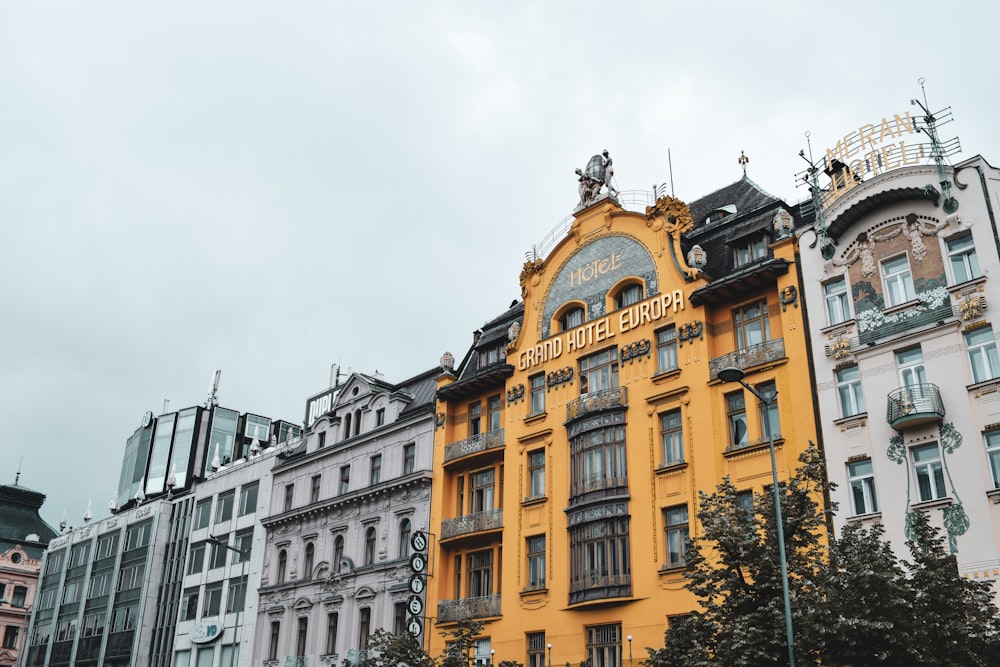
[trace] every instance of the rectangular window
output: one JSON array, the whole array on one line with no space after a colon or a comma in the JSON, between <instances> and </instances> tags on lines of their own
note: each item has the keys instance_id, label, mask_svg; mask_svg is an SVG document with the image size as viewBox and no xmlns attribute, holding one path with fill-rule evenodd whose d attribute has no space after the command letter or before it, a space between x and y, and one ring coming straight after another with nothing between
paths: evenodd
<instances>
[{"instance_id":1,"label":"rectangular window","mask_svg":"<svg viewBox=\"0 0 1000 667\"><path fill-rule=\"evenodd\" d=\"M488 431L498 431L501 427L501 400L500 396L493 396L488 399Z\"/></svg>"},{"instance_id":2,"label":"rectangular window","mask_svg":"<svg viewBox=\"0 0 1000 667\"><path fill-rule=\"evenodd\" d=\"M687 545L689 538L688 509L686 505L664 509L664 521L666 541L667 567L679 567L686 565Z\"/></svg>"},{"instance_id":3,"label":"rectangular window","mask_svg":"<svg viewBox=\"0 0 1000 667\"><path fill-rule=\"evenodd\" d=\"M3 648L13 649L17 647L17 640L19 629L19 627L14 625L7 625L5 629L3 640Z\"/></svg>"},{"instance_id":4,"label":"rectangular window","mask_svg":"<svg viewBox=\"0 0 1000 667\"><path fill-rule=\"evenodd\" d=\"M990 468L991 468L994 487L1000 489L1000 431L994 431L985 434L985 438L986 450Z\"/></svg>"},{"instance_id":5,"label":"rectangular window","mask_svg":"<svg viewBox=\"0 0 1000 667\"><path fill-rule=\"evenodd\" d=\"M308 623L308 617L300 616L298 620L297 646L296 655L303 658L303 663L305 659L307 643Z\"/></svg>"},{"instance_id":6,"label":"rectangular window","mask_svg":"<svg viewBox=\"0 0 1000 667\"><path fill-rule=\"evenodd\" d=\"M457 490L456 494L457 508L457 514L460 516L465 514L466 512L464 500L465 500L465 476L460 476L457 480Z\"/></svg>"},{"instance_id":7,"label":"rectangular window","mask_svg":"<svg viewBox=\"0 0 1000 667\"><path fill-rule=\"evenodd\" d=\"M229 580L228 585L227 594L226 613L235 613L244 609L247 584L247 577L238 577Z\"/></svg>"},{"instance_id":8,"label":"rectangular window","mask_svg":"<svg viewBox=\"0 0 1000 667\"><path fill-rule=\"evenodd\" d=\"M545 631L540 632L535 632L527 633L527 658L526 667L546 667L545 652L546 648Z\"/></svg>"},{"instance_id":9,"label":"rectangular window","mask_svg":"<svg viewBox=\"0 0 1000 667\"><path fill-rule=\"evenodd\" d=\"M859 368L858 366L850 366L836 371L836 379L842 418L864 413L865 409L862 392Z\"/></svg>"},{"instance_id":10,"label":"rectangular window","mask_svg":"<svg viewBox=\"0 0 1000 667\"><path fill-rule=\"evenodd\" d=\"M219 494L216 510L216 523L228 521L232 518L234 500L235 498L235 489Z\"/></svg>"},{"instance_id":11,"label":"rectangular window","mask_svg":"<svg viewBox=\"0 0 1000 667\"><path fill-rule=\"evenodd\" d=\"M403 474L409 474L414 472L415 468L415 443L408 443L403 446Z\"/></svg>"},{"instance_id":12,"label":"rectangular window","mask_svg":"<svg viewBox=\"0 0 1000 667\"><path fill-rule=\"evenodd\" d=\"M469 437L477 435L481 432L481 404L477 402L469 405L468 409L469 431Z\"/></svg>"},{"instance_id":13,"label":"rectangular window","mask_svg":"<svg viewBox=\"0 0 1000 667\"><path fill-rule=\"evenodd\" d=\"M527 564L527 589L532 590L546 588L546 539L545 535L539 535L526 538Z\"/></svg>"},{"instance_id":14,"label":"rectangular window","mask_svg":"<svg viewBox=\"0 0 1000 667\"><path fill-rule=\"evenodd\" d=\"M139 564L124 568L119 571L119 576L117 590L120 592L134 589L139 587L143 584L144 564Z\"/></svg>"},{"instance_id":15,"label":"rectangular window","mask_svg":"<svg viewBox=\"0 0 1000 667\"><path fill-rule=\"evenodd\" d=\"M133 526L128 529L126 533L124 548L126 551L144 547L148 544L151 530L151 523L144 523L144 524Z\"/></svg>"},{"instance_id":16,"label":"rectangular window","mask_svg":"<svg viewBox=\"0 0 1000 667\"><path fill-rule=\"evenodd\" d=\"M65 584L63 591L63 604L70 604L78 601L80 594L80 582L72 581ZM127 570L122 570L121 574L127 576ZM127 588L132 588L135 586L130 586ZM126 589L119 588L119 590L124 590Z\"/></svg>"},{"instance_id":17,"label":"rectangular window","mask_svg":"<svg viewBox=\"0 0 1000 667\"><path fill-rule=\"evenodd\" d=\"M319 501L321 489L321 475L314 475L311 477L310 496L310 503L315 503Z\"/></svg>"},{"instance_id":18,"label":"rectangular window","mask_svg":"<svg viewBox=\"0 0 1000 667\"><path fill-rule=\"evenodd\" d=\"M272 621L270 629L270 633L268 653L268 660L276 660L278 656L278 651L280 635L280 622L276 621Z\"/></svg>"},{"instance_id":19,"label":"rectangular window","mask_svg":"<svg viewBox=\"0 0 1000 667\"><path fill-rule=\"evenodd\" d=\"M188 563L188 574L193 574L203 572L204 561L206 549L206 544L202 542L198 543L192 544L190 549Z\"/></svg>"},{"instance_id":20,"label":"rectangular window","mask_svg":"<svg viewBox=\"0 0 1000 667\"><path fill-rule=\"evenodd\" d=\"M759 417L762 430L761 437L766 439L772 436L775 438L780 438L780 421L776 397L777 393L775 381L770 381L755 385L755 389L769 402L766 403L759 403Z\"/></svg>"},{"instance_id":21,"label":"rectangular window","mask_svg":"<svg viewBox=\"0 0 1000 667\"><path fill-rule=\"evenodd\" d=\"M878 506L873 469L872 463L870 459L849 463L848 469L854 515L863 515L878 512Z\"/></svg>"},{"instance_id":22,"label":"rectangular window","mask_svg":"<svg viewBox=\"0 0 1000 667\"><path fill-rule=\"evenodd\" d=\"M221 608L222 592L223 582L219 581L205 585L205 594L204 609L202 615L204 617L218 616Z\"/></svg>"},{"instance_id":23,"label":"rectangular window","mask_svg":"<svg viewBox=\"0 0 1000 667\"><path fill-rule=\"evenodd\" d=\"M195 509L194 523L193 528L197 530L208 527L210 523L211 518L212 498L206 498L197 502Z\"/></svg>"},{"instance_id":24,"label":"rectangular window","mask_svg":"<svg viewBox=\"0 0 1000 667\"><path fill-rule=\"evenodd\" d=\"M606 390L615 388L619 386L619 364L617 348L610 348L579 360L580 368L580 393L584 394Z\"/></svg>"},{"instance_id":25,"label":"rectangular window","mask_svg":"<svg viewBox=\"0 0 1000 667\"><path fill-rule=\"evenodd\" d=\"M485 512L494 509L494 469L490 469L477 472L472 474L470 483L472 507L470 512Z\"/></svg>"},{"instance_id":26,"label":"rectangular window","mask_svg":"<svg viewBox=\"0 0 1000 667\"><path fill-rule=\"evenodd\" d=\"M840 278L827 282L823 286L828 322L829 325L835 325L850 319L851 315L848 292L845 277Z\"/></svg>"},{"instance_id":27,"label":"rectangular window","mask_svg":"<svg viewBox=\"0 0 1000 667\"><path fill-rule=\"evenodd\" d=\"M393 606L393 633L399 635L403 634L406 630L406 626L407 602L396 602Z\"/></svg>"},{"instance_id":28,"label":"rectangular window","mask_svg":"<svg viewBox=\"0 0 1000 667\"><path fill-rule=\"evenodd\" d=\"M370 485L374 485L379 483L381 479L382 457L380 453L370 457Z\"/></svg>"},{"instance_id":29,"label":"rectangular window","mask_svg":"<svg viewBox=\"0 0 1000 667\"><path fill-rule=\"evenodd\" d=\"M546 382L544 373L540 373L529 377L530 393L530 412L529 416L539 415L545 412L545 404Z\"/></svg>"},{"instance_id":30,"label":"rectangular window","mask_svg":"<svg viewBox=\"0 0 1000 667\"><path fill-rule=\"evenodd\" d=\"M259 482L251 482L253 483L244 484L241 489L238 512L238 516L244 516L256 512L258 498Z\"/></svg>"},{"instance_id":31,"label":"rectangular window","mask_svg":"<svg viewBox=\"0 0 1000 667\"><path fill-rule=\"evenodd\" d=\"M100 537L97 544L96 557L98 559L108 558L116 555L118 536L117 534L110 534Z\"/></svg>"},{"instance_id":32,"label":"rectangular window","mask_svg":"<svg viewBox=\"0 0 1000 667\"><path fill-rule=\"evenodd\" d=\"M361 650L367 649L370 635L371 615L371 607L364 607L359 610L359 646L363 649Z\"/></svg>"},{"instance_id":33,"label":"rectangular window","mask_svg":"<svg viewBox=\"0 0 1000 667\"><path fill-rule=\"evenodd\" d=\"M327 434L324 430L318 433L317 445L317 449L321 449L325 447L326 441L326 436Z\"/></svg>"},{"instance_id":34,"label":"rectangular window","mask_svg":"<svg viewBox=\"0 0 1000 667\"><path fill-rule=\"evenodd\" d=\"M657 340L657 372L660 373L678 369L678 355L676 326L672 325L664 329L659 330L656 334Z\"/></svg>"},{"instance_id":35,"label":"rectangular window","mask_svg":"<svg viewBox=\"0 0 1000 667\"><path fill-rule=\"evenodd\" d=\"M911 448L920 501L929 501L946 497L944 477L939 446L935 443Z\"/></svg>"},{"instance_id":36,"label":"rectangular window","mask_svg":"<svg viewBox=\"0 0 1000 667\"><path fill-rule=\"evenodd\" d=\"M332 612L328 613L327 624L326 651L326 655L332 655L336 653L336 645L339 626L339 612Z\"/></svg>"},{"instance_id":37,"label":"rectangular window","mask_svg":"<svg viewBox=\"0 0 1000 667\"><path fill-rule=\"evenodd\" d=\"M462 570L462 556L457 554L454 558L454 597L457 599L462 597L461 592Z\"/></svg>"},{"instance_id":38,"label":"rectangular window","mask_svg":"<svg viewBox=\"0 0 1000 667\"><path fill-rule=\"evenodd\" d=\"M590 667L621 667L621 624L611 624L607 625L586 627L587 652Z\"/></svg>"},{"instance_id":39,"label":"rectangular window","mask_svg":"<svg viewBox=\"0 0 1000 667\"><path fill-rule=\"evenodd\" d=\"M766 257L767 255L767 239L763 236L758 236L753 238L743 239L734 243L734 265L738 267Z\"/></svg>"},{"instance_id":40,"label":"rectangular window","mask_svg":"<svg viewBox=\"0 0 1000 667\"><path fill-rule=\"evenodd\" d=\"M741 390L726 395L726 399L729 430L729 449L738 449L748 446L748 433L744 392Z\"/></svg>"},{"instance_id":41,"label":"rectangular window","mask_svg":"<svg viewBox=\"0 0 1000 667\"><path fill-rule=\"evenodd\" d=\"M291 510L293 505L294 495L294 484L286 484L284 488L284 498L283 511L287 512Z\"/></svg>"},{"instance_id":42,"label":"rectangular window","mask_svg":"<svg viewBox=\"0 0 1000 667\"><path fill-rule=\"evenodd\" d=\"M949 260L955 284L962 283L979 277L981 273L971 232L967 232L946 240Z\"/></svg>"},{"instance_id":43,"label":"rectangular window","mask_svg":"<svg viewBox=\"0 0 1000 667\"><path fill-rule=\"evenodd\" d=\"M904 387L912 387L922 385L927 383L921 348L918 347L907 350L896 352L896 362L899 373L900 384Z\"/></svg>"},{"instance_id":44,"label":"rectangular window","mask_svg":"<svg viewBox=\"0 0 1000 667\"><path fill-rule=\"evenodd\" d=\"M199 587L193 587L184 590L181 606L181 616L182 620L196 620L197 618L199 595L200 590Z\"/></svg>"},{"instance_id":45,"label":"rectangular window","mask_svg":"<svg viewBox=\"0 0 1000 667\"><path fill-rule=\"evenodd\" d=\"M570 583L571 601L573 593L590 589L620 586L622 582L630 583L629 539L628 518L615 518L590 522L570 528L569 532L570 544Z\"/></svg>"},{"instance_id":46,"label":"rectangular window","mask_svg":"<svg viewBox=\"0 0 1000 667\"><path fill-rule=\"evenodd\" d=\"M767 300L762 300L755 303L745 305L733 311L734 330L737 350L760 344L770 339Z\"/></svg>"},{"instance_id":47,"label":"rectangular window","mask_svg":"<svg viewBox=\"0 0 1000 667\"><path fill-rule=\"evenodd\" d=\"M340 469L339 490L339 494L346 494L350 489L350 466L342 466Z\"/></svg>"},{"instance_id":48,"label":"rectangular window","mask_svg":"<svg viewBox=\"0 0 1000 667\"><path fill-rule=\"evenodd\" d=\"M545 461L544 450L536 450L528 453L529 465L529 498L541 498L545 496Z\"/></svg>"},{"instance_id":49,"label":"rectangular window","mask_svg":"<svg viewBox=\"0 0 1000 667\"><path fill-rule=\"evenodd\" d=\"M269 436L270 419L263 417L248 414L247 417L245 434L247 438L256 439L260 442L268 442Z\"/></svg>"},{"instance_id":50,"label":"rectangular window","mask_svg":"<svg viewBox=\"0 0 1000 667\"><path fill-rule=\"evenodd\" d=\"M965 341L973 376L973 381L976 383L1000 377L1000 360L997 355L996 342L991 327L983 327L964 334Z\"/></svg>"},{"instance_id":51,"label":"rectangular window","mask_svg":"<svg viewBox=\"0 0 1000 667\"><path fill-rule=\"evenodd\" d=\"M589 431L572 438L570 442L570 467L571 495L575 496L605 489L627 487L626 439L624 426L615 425Z\"/></svg>"},{"instance_id":52,"label":"rectangular window","mask_svg":"<svg viewBox=\"0 0 1000 667\"><path fill-rule=\"evenodd\" d=\"M105 572L98 574L94 574L90 581L88 594L88 598L92 598L106 595L110 592L111 572Z\"/></svg>"},{"instance_id":53,"label":"rectangular window","mask_svg":"<svg viewBox=\"0 0 1000 667\"><path fill-rule=\"evenodd\" d=\"M381 426L385 424L385 408L378 408L376 411L376 426Z\"/></svg>"},{"instance_id":54,"label":"rectangular window","mask_svg":"<svg viewBox=\"0 0 1000 667\"><path fill-rule=\"evenodd\" d=\"M660 415L663 466L672 465L684 462L683 434L681 412L679 408Z\"/></svg>"},{"instance_id":55,"label":"rectangular window","mask_svg":"<svg viewBox=\"0 0 1000 667\"><path fill-rule=\"evenodd\" d=\"M467 557L468 574L467 597L484 597L492 594L492 576L493 552L490 548L480 551L469 553Z\"/></svg>"},{"instance_id":56,"label":"rectangular window","mask_svg":"<svg viewBox=\"0 0 1000 667\"><path fill-rule=\"evenodd\" d=\"M915 299L915 292L907 256L903 255L882 262L882 270L885 289L885 303L887 307L893 307L911 301Z\"/></svg>"},{"instance_id":57,"label":"rectangular window","mask_svg":"<svg viewBox=\"0 0 1000 667\"><path fill-rule=\"evenodd\" d=\"M211 547L209 561L209 569L213 569L223 567L226 563L226 557L229 552L227 548L229 536L227 535L214 538L217 542L211 543Z\"/></svg>"}]
</instances>

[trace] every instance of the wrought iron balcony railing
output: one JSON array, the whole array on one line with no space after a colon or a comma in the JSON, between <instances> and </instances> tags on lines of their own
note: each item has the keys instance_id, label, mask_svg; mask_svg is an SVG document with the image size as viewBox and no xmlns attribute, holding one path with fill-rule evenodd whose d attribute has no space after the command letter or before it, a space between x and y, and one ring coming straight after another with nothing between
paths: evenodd
<instances>
[{"instance_id":1,"label":"wrought iron balcony railing","mask_svg":"<svg viewBox=\"0 0 1000 667\"><path fill-rule=\"evenodd\" d=\"M485 511L473 513L442 521L441 530L441 539L445 539L487 530L503 529L503 512L502 508Z\"/></svg>"},{"instance_id":2,"label":"wrought iron balcony railing","mask_svg":"<svg viewBox=\"0 0 1000 667\"><path fill-rule=\"evenodd\" d=\"M945 415L945 410L939 389L936 385L928 383L902 387L894 390L888 394L887 403L887 421L892 428L899 430L905 427L911 427L934 421L942 421Z\"/></svg>"},{"instance_id":3,"label":"wrought iron balcony railing","mask_svg":"<svg viewBox=\"0 0 1000 667\"><path fill-rule=\"evenodd\" d=\"M504 447L504 429L500 429L478 434L446 445L444 452L444 459L445 463L476 453L492 449Z\"/></svg>"},{"instance_id":4,"label":"wrought iron balcony railing","mask_svg":"<svg viewBox=\"0 0 1000 667\"><path fill-rule=\"evenodd\" d=\"M465 619L487 618L501 615L501 595L491 595L489 596L464 598L455 600L443 600L438 603L438 622L450 622Z\"/></svg>"},{"instance_id":5,"label":"wrought iron balcony railing","mask_svg":"<svg viewBox=\"0 0 1000 667\"><path fill-rule=\"evenodd\" d=\"M630 586L630 574L623 574L621 575L592 575L580 580L570 581L570 592L576 592L590 589L623 586Z\"/></svg>"},{"instance_id":6,"label":"wrought iron balcony railing","mask_svg":"<svg viewBox=\"0 0 1000 667\"><path fill-rule=\"evenodd\" d=\"M582 395L578 398L567 403L567 421L603 409L627 406L627 389L623 387L616 387L608 389L591 392Z\"/></svg>"},{"instance_id":7,"label":"wrought iron balcony railing","mask_svg":"<svg viewBox=\"0 0 1000 667\"><path fill-rule=\"evenodd\" d=\"M745 370L753 367L785 358L785 349L783 339L774 339L746 347L710 360L709 365L711 379L716 378L719 371L725 368L733 367Z\"/></svg>"}]
</instances>

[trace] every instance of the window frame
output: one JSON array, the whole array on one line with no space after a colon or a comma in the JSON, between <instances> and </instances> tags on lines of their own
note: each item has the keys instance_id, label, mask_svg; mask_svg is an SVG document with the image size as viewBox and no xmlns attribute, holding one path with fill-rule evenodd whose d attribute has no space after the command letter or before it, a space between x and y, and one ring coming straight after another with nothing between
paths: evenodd
<instances>
[{"instance_id":1,"label":"window frame","mask_svg":"<svg viewBox=\"0 0 1000 667\"><path fill-rule=\"evenodd\" d=\"M757 233L742 237L732 242L731 246L733 253L733 264L734 268L739 268L767 258L769 253L768 252L769 239L765 233Z\"/></svg>"},{"instance_id":2,"label":"window frame","mask_svg":"<svg viewBox=\"0 0 1000 667\"><path fill-rule=\"evenodd\" d=\"M945 484L943 465L943 456L939 444L935 442L910 447L910 455L916 480L916 488L919 502L930 502L945 499L949 497ZM918 461L918 452L928 453L927 457ZM925 482L926 486L921 483Z\"/></svg>"},{"instance_id":3,"label":"window frame","mask_svg":"<svg viewBox=\"0 0 1000 667\"><path fill-rule=\"evenodd\" d=\"M1000 377L1000 358L997 353L996 339L991 326L977 328L963 333L963 337L972 376L973 384L990 381ZM975 340L982 337L985 332L988 337L981 340ZM985 373L985 378L981 375Z\"/></svg>"},{"instance_id":4,"label":"window frame","mask_svg":"<svg viewBox=\"0 0 1000 667\"><path fill-rule=\"evenodd\" d=\"M665 373L679 369L678 348L678 342L676 325L671 324L656 331L657 369L657 373Z\"/></svg>"},{"instance_id":5,"label":"window frame","mask_svg":"<svg viewBox=\"0 0 1000 667\"><path fill-rule=\"evenodd\" d=\"M645 299L645 285L641 282L633 280L620 286L614 293L614 301L615 309L618 310L637 304Z\"/></svg>"},{"instance_id":6,"label":"window frame","mask_svg":"<svg viewBox=\"0 0 1000 667\"><path fill-rule=\"evenodd\" d=\"M580 395L612 390L619 387L619 377L620 361L617 347L609 347L581 357L577 360L579 380Z\"/></svg>"},{"instance_id":7,"label":"window frame","mask_svg":"<svg viewBox=\"0 0 1000 667\"><path fill-rule=\"evenodd\" d=\"M841 276L822 283L824 299L824 304L827 318L828 326L834 326L853 319L851 301L846 276ZM836 286L841 287L835 291L831 290Z\"/></svg>"},{"instance_id":8,"label":"window frame","mask_svg":"<svg viewBox=\"0 0 1000 667\"><path fill-rule=\"evenodd\" d=\"M216 503L215 522L216 524L228 521L232 519L235 499L235 489L231 489L218 495L218 502Z\"/></svg>"},{"instance_id":9,"label":"window frame","mask_svg":"<svg viewBox=\"0 0 1000 667\"><path fill-rule=\"evenodd\" d=\"M850 489L852 508L855 516L861 516L878 513L879 511L873 464L871 457L847 463L848 485Z\"/></svg>"},{"instance_id":10,"label":"window frame","mask_svg":"<svg viewBox=\"0 0 1000 667\"><path fill-rule=\"evenodd\" d=\"M860 370L856 363L836 370L835 377L839 404L842 419L866 414Z\"/></svg>"},{"instance_id":11,"label":"window frame","mask_svg":"<svg viewBox=\"0 0 1000 667\"><path fill-rule=\"evenodd\" d=\"M528 462L528 481L529 499L546 498L545 473L545 449L536 449L527 452Z\"/></svg>"},{"instance_id":12,"label":"window frame","mask_svg":"<svg viewBox=\"0 0 1000 667\"><path fill-rule=\"evenodd\" d=\"M206 528L211 525L213 516L212 508L213 506L213 497L208 497L197 501L195 506L193 526L192 529L195 530Z\"/></svg>"},{"instance_id":13,"label":"window frame","mask_svg":"<svg viewBox=\"0 0 1000 667\"><path fill-rule=\"evenodd\" d=\"M547 588L546 553L546 535L544 534L526 536L525 541L526 559L527 563L526 572L526 590L543 590Z\"/></svg>"},{"instance_id":14,"label":"window frame","mask_svg":"<svg viewBox=\"0 0 1000 667\"><path fill-rule=\"evenodd\" d=\"M255 481L241 485L240 493L239 506L237 512L238 517L245 516L256 512L259 495L259 482Z\"/></svg>"},{"instance_id":15,"label":"window frame","mask_svg":"<svg viewBox=\"0 0 1000 667\"><path fill-rule=\"evenodd\" d=\"M991 470L994 489L1000 489L1000 430L996 430L984 432L984 442L987 459L988 464Z\"/></svg>"},{"instance_id":16,"label":"window frame","mask_svg":"<svg viewBox=\"0 0 1000 667\"><path fill-rule=\"evenodd\" d=\"M344 495L350 491L350 470L351 466L348 464L340 467L339 482L338 487L339 495Z\"/></svg>"},{"instance_id":17,"label":"window frame","mask_svg":"<svg viewBox=\"0 0 1000 667\"><path fill-rule=\"evenodd\" d=\"M662 467L685 463L684 452L683 423L683 417L680 407L659 413L660 425Z\"/></svg>"},{"instance_id":18,"label":"window frame","mask_svg":"<svg viewBox=\"0 0 1000 667\"><path fill-rule=\"evenodd\" d=\"M690 538L690 516L688 506L684 504L664 508L663 512L666 564L667 568L686 567L688 558L688 542Z\"/></svg>"},{"instance_id":19,"label":"window frame","mask_svg":"<svg viewBox=\"0 0 1000 667\"><path fill-rule=\"evenodd\" d=\"M725 394L727 420L729 437L727 451L731 451L746 448L749 444L749 429L744 391L741 389Z\"/></svg>"},{"instance_id":20,"label":"window frame","mask_svg":"<svg viewBox=\"0 0 1000 667\"><path fill-rule=\"evenodd\" d=\"M416 449L415 442L403 444L403 475L414 473L415 469Z\"/></svg>"},{"instance_id":21,"label":"window frame","mask_svg":"<svg viewBox=\"0 0 1000 667\"><path fill-rule=\"evenodd\" d=\"M754 346L763 344L771 340L769 321L770 317L767 299L758 299L758 300L740 305L732 310L734 340L737 350L746 349ZM755 339L758 334L761 340Z\"/></svg>"},{"instance_id":22,"label":"window frame","mask_svg":"<svg viewBox=\"0 0 1000 667\"><path fill-rule=\"evenodd\" d=\"M946 252L950 271L955 284L961 284L982 277L982 271L978 259L975 243L971 231L966 231L945 239ZM966 277L960 278L956 269L956 259L960 262ZM968 240L968 245L958 246L954 244Z\"/></svg>"},{"instance_id":23,"label":"window frame","mask_svg":"<svg viewBox=\"0 0 1000 667\"><path fill-rule=\"evenodd\" d=\"M544 372L529 376L529 390L530 396L529 413L528 417L544 414L546 411L545 403L546 393L546 377Z\"/></svg>"},{"instance_id":24,"label":"window frame","mask_svg":"<svg viewBox=\"0 0 1000 667\"><path fill-rule=\"evenodd\" d=\"M376 530L373 526L369 526L365 531L364 535L363 550L363 565L370 566L375 564L377 545L377 537Z\"/></svg>"},{"instance_id":25,"label":"window frame","mask_svg":"<svg viewBox=\"0 0 1000 667\"><path fill-rule=\"evenodd\" d=\"M382 455L380 454L375 454L370 457L370 470L369 485L371 486L377 484L381 481Z\"/></svg>"},{"instance_id":26,"label":"window frame","mask_svg":"<svg viewBox=\"0 0 1000 667\"><path fill-rule=\"evenodd\" d=\"M880 270L884 292L884 302L887 308L895 307L913 301L916 296L909 256L904 253L890 258L885 258L880 261ZM897 268L889 268L895 264Z\"/></svg>"}]
</instances>

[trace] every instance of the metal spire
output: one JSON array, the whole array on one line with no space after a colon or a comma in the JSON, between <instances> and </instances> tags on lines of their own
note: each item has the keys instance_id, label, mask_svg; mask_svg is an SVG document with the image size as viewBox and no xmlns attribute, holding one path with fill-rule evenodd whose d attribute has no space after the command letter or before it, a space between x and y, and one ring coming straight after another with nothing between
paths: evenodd
<instances>
[{"instance_id":1,"label":"metal spire","mask_svg":"<svg viewBox=\"0 0 1000 667\"><path fill-rule=\"evenodd\" d=\"M944 211L950 214L956 212L959 206L958 201L951 196L951 183L948 179L944 169L944 161L946 152L938 137L937 130L937 119L933 113L929 111L929 107L927 103L926 91L924 86L925 78L921 77L917 80L921 88L924 100L923 104L917 99L911 99L911 105L919 106L924 112L924 126L917 126L917 131L923 131L930 138L932 146L932 158L936 164L941 188L944 198L943 207Z\"/></svg>"}]
</instances>

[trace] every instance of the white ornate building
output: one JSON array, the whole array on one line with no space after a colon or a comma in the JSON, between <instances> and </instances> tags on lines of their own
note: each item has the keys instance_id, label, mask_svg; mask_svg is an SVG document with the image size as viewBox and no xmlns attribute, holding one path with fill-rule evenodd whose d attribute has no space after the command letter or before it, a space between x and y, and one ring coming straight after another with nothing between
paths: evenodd
<instances>
[{"instance_id":1,"label":"white ornate building","mask_svg":"<svg viewBox=\"0 0 1000 667\"><path fill-rule=\"evenodd\" d=\"M830 477L838 486L832 497L840 505L834 521L838 533L849 522L881 522L900 557L907 554L905 543L913 512L925 511L942 531L964 577L997 581L1000 576L1000 366L996 338L1000 321L995 321L1000 265L997 216L1000 211L1000 171L978 156L941 168L911 154L909 162L892 146L879 174L863 178L862 170L840 170L824 195L825 239L817 227L801 236L800 246L816 376L816 393ZM899 134L914 133L898 115L894 126Z\"/></svg>"},{"instance_id":2,"label":"white ornate building","mask_svg":"<svg viewBox=\"0 0 1000 667\"><path fill-rule=\"evenodd\" d=\"M253 665L284 665L289 657L307 667L358 660L370 634L380 628L396 632L404 631L407 618L410 535L428 526L433 441L435 378L441 370L435 369L398 384L390 384L378 375L350 374L345 383L311 398L307 405L307 429L300 444L293 444L275 465L269 516L261 522L267 531Z\"/></svg>"}]
</instances>

